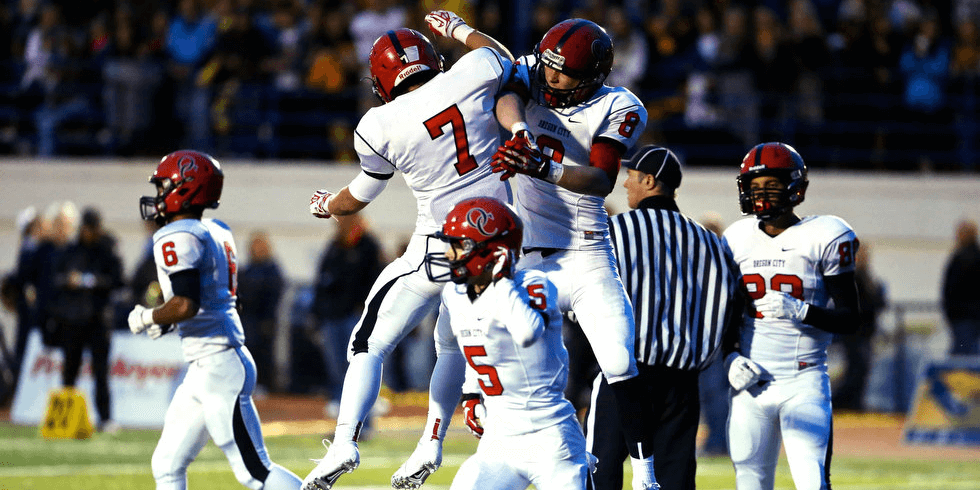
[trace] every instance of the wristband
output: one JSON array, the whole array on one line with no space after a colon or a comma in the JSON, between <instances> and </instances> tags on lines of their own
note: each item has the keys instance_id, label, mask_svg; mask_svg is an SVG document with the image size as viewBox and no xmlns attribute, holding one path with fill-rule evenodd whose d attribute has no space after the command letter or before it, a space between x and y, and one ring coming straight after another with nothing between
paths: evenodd
<instances>
[{"instance_id":1,"label":"wristband","mask_svg":"<svg viewBox=\"0 0 980 490\"><path fill-rule=\"evenodd\" d=\"M510 129L511 133L516 136L520 131L525 131L529 135L531 134L530 129L526 122L520 121L513 124Z\"/></svg>"},{"instance_id":2,"label":"wristband","mask_svg":"<svg viewBox=\"0 0 980 490\"><path fill-rule=\"evenodd\" d=\"M154 309L150 308L151 309L146 309L141 312L141 320L145 326L149 326L154 324L153 313Z\"/></svg>"},{"instance_id":3,"label":"wristband","mask_svg":"<svg viewBox=\"0 0 980 490\"><path fill-rule=\"evenodd\" d=\"M552 183L557 185L563 174L564 169L562 164L557 162L551 161L548 172L544 179L545 180Z\"/></svg>"},{"instance_id":4,"label":"wristband","mask_svg":"<svg viewBox=\"0 0 980 490\"><path fill-rule=\"evenodd\" d=\"M469 34L477 30L464 23L462 23L454 28L452 33L452 37L465 45Z\"/></svg>"}]
</instances>

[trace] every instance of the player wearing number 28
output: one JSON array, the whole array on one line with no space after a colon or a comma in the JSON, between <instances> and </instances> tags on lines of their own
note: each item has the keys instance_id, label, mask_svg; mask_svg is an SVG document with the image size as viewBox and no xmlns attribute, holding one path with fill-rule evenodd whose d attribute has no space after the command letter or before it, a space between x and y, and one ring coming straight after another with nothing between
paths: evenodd
<instances>
[{"instance_id":1,"label":"player wearing number 28","mask_svg":"<svg viewBox=\"0 0 980 490\"><path fill-rule=\"evenodd\" d=\"M318 218L351 214L364 208L383 191L389 179L399 169L417 201L416 228L405 252L384 269L369 292L362 315L350 339L348 353L349 364L342 391L335 438L326 455L304 480L304 489L329 489L342 474L354 470L359 464L357 438L362 424L379 393L383 360L406 334L438 307L441 284L429 280L423 266L426 253L445 251L446 244L431 235L439 231L446 215L459 201L470 197L493 196L507 203L509 190L494 178L489 161L500 144L499 124L518 130L525 127L520 97L506 91L513 75L513 63L493 49L478 49L463 56L445 73L442 60L428 39L416 31L402 28L387 32L375 41L369 59L374 91L384 104L366 111L355 129L354 142L362 172L337 194L324 190L314 193L309 210Z\"/></svg>"},{"instance_id":2,"label":"player wearing number 28","mask_svg":"<svg viewBox=\"0 0 980 490\"><path fill-rule=\"evenodd\" d=\"M725 357L732 390L728 432L729 448L736 475L737 490L772 490L781 441L784 446L796 490L829 490L832 434L831 392L827 364L827 350L835 333L854 333L859 323L854 257L859 241L850 226L839 217L827 215L798 217L793 209L803 202L808 184L807 169L799 153L784 143L765 143L753 147L743 159L737 181L742 213L756 216L733 223L723 234L739 267L752 307L747 309L736 350Z\"/></svg>"},{"instance_id":3,"label":"player wearing number 28","mask_svg":"<svg viewBox=\"0 0 980 490\"><path fill-rule=\"evenodd\" d=\"M235 242L228 226L219 220L202 217L204 210L218 207L224 179L220 164L207 154L183 149L165 156L149 180L156 188L156 195L140 198L142 219L153 220L162 227L153 234L153 252L165 304L152 309L137 305L128 316L129 327L135 334L144 333L154 340L176 328L184 358L190 365L167 410L161 436L152 457L151 466L157 490L184 490L187 486L187 469L210 437L225 454L238 481L248 488L256 490L297 490L302 482L295 474L271 461L265 448L258 415L251 397L256 381L256 366L244 343L243 329L236 308L237 271Z\"/></svg>"}]
</instances>

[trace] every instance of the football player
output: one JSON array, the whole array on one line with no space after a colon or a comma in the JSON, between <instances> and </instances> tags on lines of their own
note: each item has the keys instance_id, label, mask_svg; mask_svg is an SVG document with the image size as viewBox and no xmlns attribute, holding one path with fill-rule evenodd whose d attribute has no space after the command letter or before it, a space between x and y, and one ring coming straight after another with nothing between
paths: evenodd
<instances>
[{"instance_id":1,"label":"football player","mask_svg":"<svg viewBox=\"0 0 980 490\"><path fill-rule=\"evenodd\" d=\"M297 490L301 483L300 477L270 460L265 447L258 416L252 398L256 377L255 363L244 343L243 329L236 308L237 267L235 242L228 226L220 220L202 217L205 209L217 208L223 187L223 173L218 161L200 151L182 150L164 156L149 180L156 187L156 194L139 199L143 220L153 220L162 227L153 234L153 254L165 304L151 309L137 304L128 316L128 324L134 334L145 333L154 339L174 330L179 334L184 359L191 363L167 410L161 436L152 456L151 465L157 490L185 489L187 485L187 468L210 438L225 454L237 479L242 485L255 490Z\"/></svg>"},{"instance_id":2,"label":"football player","mask_svg":"<svg viewBox=\"0 0 980 490\"><path fill-rule=\"evenodd\" d=\"M555 285L542 273L532 269L512 270L520 254L524 228L514 209L493 198L472 198L461 202L449 213L438 237L450 244L446 252L429 254L427 269L433 280L453 281L444 287L435 335L438 358L430 387L430 399L427 425L415 451L392 477L392 487L416 489L440 466L443 441L466 377L479 386L485 410L474 429L483 434L475 454L465 461L456 474L451 489L479 489L522 490L533 484L536 489L585 489L590 476L589 459L573 405L562 395L568 375L568 355L562 340L562 316L557 306ZM479 414L479 400L473 400L465 408ZM434 271L447 264L449 272L438 277Z\"/></svg>"},{"instance_id":3,"label":"football player","mask_svg":"<svg viewBox=\"0 0 980 490\"><path fill-rule=\"evenodd\" d=\"M514 200L519 214L528 226L524 244L524 266L544 271L552 282L559 285L559 309L574 312L594 352L600 368L615 395L627 435L634 477L633 488L640 490L658 487L653 472L652 441L645 436L654 432L645 428L654 422L635 415L644 409L634 356L634 324L632 307L620 278L608 232L605 198L614 188L622 157L635 146L647 123L647 112L637 97L625 88L603 85L613 65L613 41L602 27L586 19L570 19L553 26L536 46L533 53L516 61L526 100L526 120L533 134L516 132L494 157L494 171L515 183ZM434 11L425 18L431 30L448 38L461 29L474 30L452 12ZM500 44L477 30L468 34L465 43L471 49Z\"/></svg>"},{"instance_id":4,"label":"football player","mask_svg":"<svg viewBox=\"0 0 980 490\"><path fill-rule=\"evenodd\" d=\"M831 455L831 394L827 364L827 349L834 335L854 333L859 325L858 300L854 271L858 239L849 225L839 217L827 215L799 217L793 209L804 201L808 184L807 169L801 156L790 146L782 143L762 143L751 149L743 159L737 180L741 213L754 216L734 223L723 233L743 274L743 281L754 308L746 312L737 350L724 358L732 388L728 429L729 450L736 474L737 490L773 489L781 436L796 489L825 490L831 488L829 479Z\"/></svg>"},{"instance_id":5,"label":"football player","mask_svg":"<svg viewBox=\"0 0 980 490\"><path fill-rule=\"evenodd\" d=\"M348 353L349 364L342 391L335 438L326 455L303 481L306 489L329 489L342 474L354 470L359 464L357 438L362 425L379 393L383 360L406 334L438 307L441 285L430 280L422 267L426 252L443 252L446 244L429 235L440 230L445 214L462 199L478 196L493 196L508 202L508 189L498 184L489 163L500 142L498 123L518 131L526 128L520 97L506 91L514 73L512 62L494 49L477 49L461 57L449 71L443 73L443 62L428 39L416 31L403 28L387 32L375 41L369 59L374 91L385 104L368 110L356 126L354 143L363 171L336 195L325 190L317 191L310 201L310 212L320 218L351 214L364 208L383 191L389 178L399 169L418 201L416 228L404 254L385 267L369 293L364 311L350 338Z\"/></svg>"}]
</instances>

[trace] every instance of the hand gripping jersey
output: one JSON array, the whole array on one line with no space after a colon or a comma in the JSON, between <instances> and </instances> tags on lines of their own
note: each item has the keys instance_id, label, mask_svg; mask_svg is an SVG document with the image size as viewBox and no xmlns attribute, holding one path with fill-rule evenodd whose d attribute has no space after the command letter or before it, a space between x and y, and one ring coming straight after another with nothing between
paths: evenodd
<instances>
[{"instance_id":1,"label":"hand gripping jersey","mask_svg":"<svg viewBox=\"0 0 980 490\"><path fill-rule=\"evenodd\" d=\"M200 272L200 309L197 315L177 325L185 360L189 362L230 347L242 347L244 340L243 329L236 309L237 267L236 259L237 251L232 233L226 224L216 219L182 219L171 222L154 233L154 254L158 277L165 302L174 296L170 275L183 270L196 269Z\"/></svg>"},{"instance_id":2,"label":"hand gripping jersey","mask_svg":"<svg viewBox=\"0 0 980 490\"><path fill-rule=\"evenodd\" d=\"M592 144L598 137L607 138L623 144L627 151L635 146L647 123L647 111L637 97L626 88L601 86L589 100L578 105L561 109L549 109L531 100L526 107L527 122L541 151L553 161L566 165L588 166ZM525 230L524 247L579 249L601 246L608 237L607 215L604 208L604 198L573 192L543 180L518 175L516 179L515 196L516 207L525 223L534 224ZM529 67L534 65L534 58L526 55L517 62L517 76L530 87Z\"/></svg>"},{"instance_id":3,"label":"hand gripping jersey","mask_svg":"<svg viewBox=\"0 0 980 490\"><path fill-rule=\"evenodd\" d=\"M759 228L759 220L753 217L734 222L723 234L731 248L749 295L753 299L761 298L769 289L778 289L815 306L826 307L832 302L824 285L824 277L855 271L854 257L857 247L857 237L849 225L841 218L826 215L806 217L776 237L770 237ZM805 324L785 319L768 319L750 310L741 331L741 354L761 365L773 377L794 376L797 372L812 366L824 366L833 334Z\"/></svg>"},{"instance_id":4,"label":"hand gripping jersey","mask_svg":"<svg viewBox=\"0 0 980 490\"><path fill-rule=\"evenodd\" d=\"M488 48L474 50L461 57L448 72L439 74L415 90L401 95L389 103L368 110L357 125L354 142L363 171L379 179L391 178L395 170L400 170L417 201L418 211L416 234L429 234L439 230L446 214L458 202L468 197L491 196L508 203L507 190L492 173L489 162L500 143L500 130L494 111L496 96L511 75L511 62Z\"/></svg>"},{"instance_id":5,"label":"hand gripping jersey","mask_svg":"<svg viewBox=\"0 0 980 490\"><path fill-rule=\"evenodd\" d=\"M541 272L530 270L516 272L513 281L502 279L471 302L464 285L449 284L443 291L441 309L435 333L437 353L460 351L469 365L467 377L474 375L481 390L487 413L484 436L525 434L553 426L575 416L574 408L563 396L568 373L568 354L561 339L562 317L556 302L557 294L555 287ZM522 348L522 342L535 338L532 344Z\"/></svg>"}]
</instances>

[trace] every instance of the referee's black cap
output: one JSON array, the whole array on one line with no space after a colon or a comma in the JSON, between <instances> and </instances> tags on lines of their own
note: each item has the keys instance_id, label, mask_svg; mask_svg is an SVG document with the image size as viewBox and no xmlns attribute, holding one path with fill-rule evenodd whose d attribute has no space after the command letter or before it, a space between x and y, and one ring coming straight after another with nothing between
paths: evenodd
<instances>
[{"instance_id":1,"label":"referee's black cap","mask_svg":"<svg viewBox=\"0 0 980 490\"><path fill-rule=\"evenodd\" d=\"M681 185L682 175L681 166L677 157L673 152L666 148L654 145L647 145L637 150L629 160L624 160L620 163L626 168L653 175L656 180L673 189L677 189Z\"/></svg>"}]
</instances>

